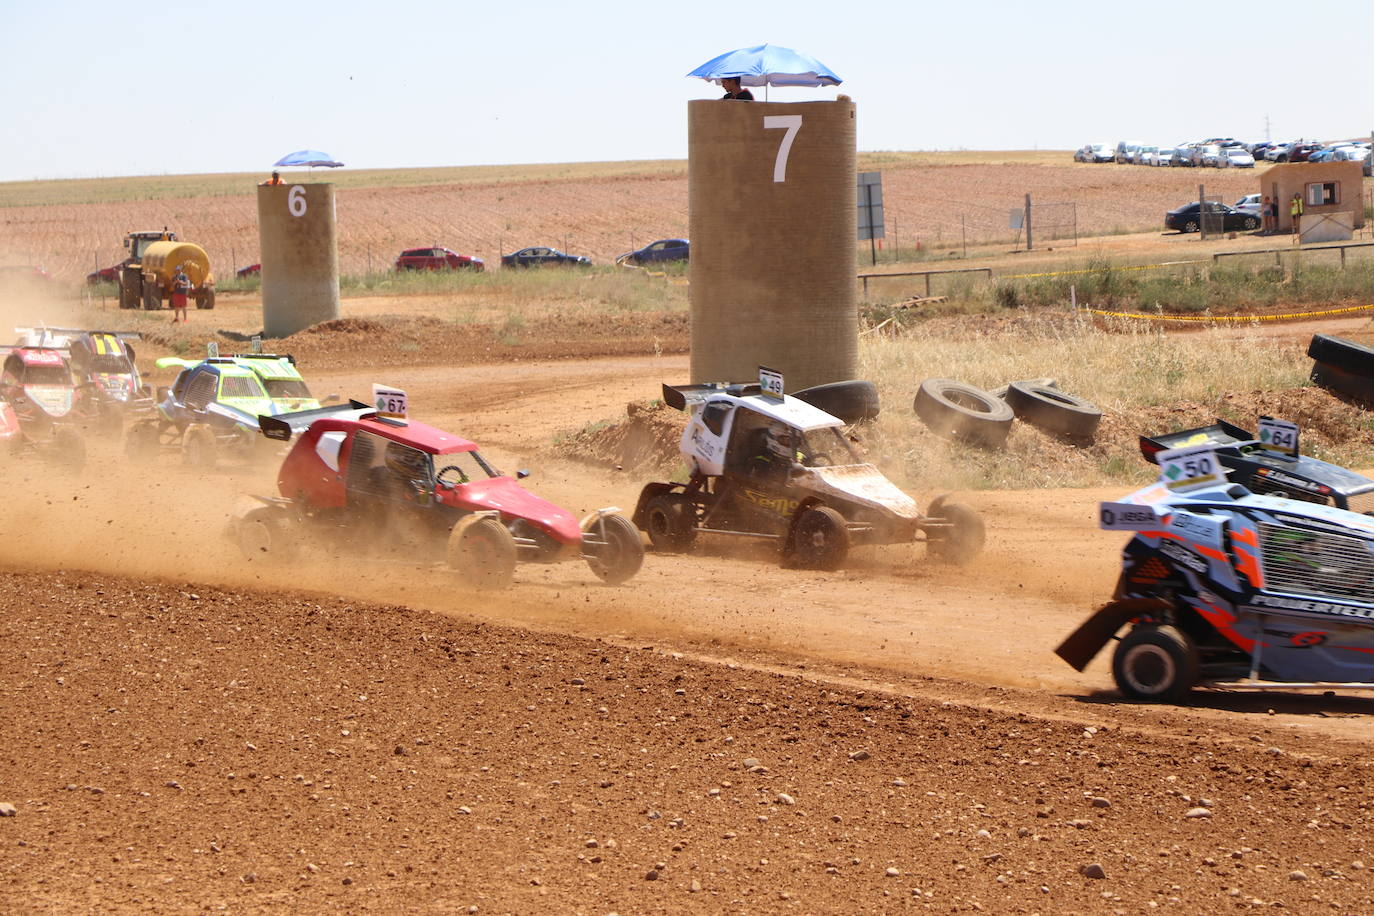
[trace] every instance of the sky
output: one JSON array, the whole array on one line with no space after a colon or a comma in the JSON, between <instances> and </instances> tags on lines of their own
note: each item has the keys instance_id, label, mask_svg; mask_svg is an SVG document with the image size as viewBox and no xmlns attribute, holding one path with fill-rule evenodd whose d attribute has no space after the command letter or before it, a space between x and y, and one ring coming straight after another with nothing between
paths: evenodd
<instances>
[{"instance_id":1,"label":"sky","mask_svg":"<svg viewBox=\"0 0 1374 916\"><path fill-rule=\"evenodd\" d=\"M319 149L355 168L392 168L545 162L686 158L686 101L718 95L716 87L682 75L723 51L768 42L812 53L845 80L840 88L771 90L776 100L828 99L843 91L857 102L859 150L1076 148L1084 143L1128 139L1163 145L1216 136L1283 139L1364 136L1374 127L1370 69L1362 47L1374 30L1374 2L1279 2L1155 4L1045 0L920 3L685 3L678 0L486 3L411 1L401 5L338 0L308 10L256 0L145 6L83 0L0 1L0 71L6 132L0 143L0 181L265 170L287 151ZM1266 42L1266 25L1287 27Z\"/></svg>"}]
</instances>

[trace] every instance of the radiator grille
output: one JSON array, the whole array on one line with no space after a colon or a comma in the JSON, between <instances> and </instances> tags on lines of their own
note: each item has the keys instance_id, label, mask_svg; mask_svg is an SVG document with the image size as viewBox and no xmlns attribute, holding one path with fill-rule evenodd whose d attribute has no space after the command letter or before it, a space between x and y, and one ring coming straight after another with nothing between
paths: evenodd
<instances>
[{"instance_id":1,"label":"radiator grille","mask_svg":"<svg viewBox=\"0 0 1374 916\"><path fill-rule=\"evenodd\" d=\"M1262 558L1267 589L1295 594L1374 603L1374 555L1371 551L1371 542L1348 536L1261 523L1260 530Z\"/></svg>"},{"instance_id":2,"label":"radiator grille","mask_svg":"<svg viewBox=\"0 0 1374 916\"><path fill-rule=\"evenodd\" d=\"M1323 495L1307 492L1297 488L1289 488L1264 476L1255 475L1247 487L1254 493L1262 495L1273 495L1320 504L1330 504L1330 500Z\"/></svg>"}]
</instances>

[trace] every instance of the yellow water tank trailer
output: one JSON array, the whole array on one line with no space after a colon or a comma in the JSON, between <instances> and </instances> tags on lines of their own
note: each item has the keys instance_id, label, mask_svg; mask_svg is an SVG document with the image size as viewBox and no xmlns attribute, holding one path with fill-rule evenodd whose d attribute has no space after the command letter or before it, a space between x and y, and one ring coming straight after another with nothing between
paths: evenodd
<instances>
[{"instance_id":1,"label":"yellow water tank trailer","mask_svg":"<svg viewBox=\"0 0 1374 916\"><path fill-rule=\"evenodd\" d=\"M214 281L208 256L204 249L194 243L164 240L152 242L143 251L141 264L143 277L143 304L145 309L161 308L163 298L170 296L173 286L173 279L178 268L185 272L192 285L191 297L199 309L212 309L215 301Z\"/></svg>"}]
</instances>

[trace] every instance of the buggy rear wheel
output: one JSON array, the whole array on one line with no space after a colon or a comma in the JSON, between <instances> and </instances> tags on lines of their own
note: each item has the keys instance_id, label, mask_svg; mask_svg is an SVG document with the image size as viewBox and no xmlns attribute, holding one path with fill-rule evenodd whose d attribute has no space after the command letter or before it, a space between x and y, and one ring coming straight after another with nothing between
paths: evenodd
<instances>
[{"instance_id":1,"label":"buggy rear wheel","mask_svg":"<svg viewBox=\"0 0 1374 916\"><path fill-rule=\"evenodd\" d=\"M281 509L265 506L249 511L235 526L235 540L244 558L251 562L286 562L295 558L299 552L298 523L289 513Z\"/></svg>"},{"instance_id":2,"label":"buggy rear wheel","mask_svg":"<svg viewBox=\"0 0 1374 916\"><path fill-rule=\"evenodd\" d=\"M1200 661L1197 649L1190 638L1173 626L1135 626L1119 643L1113 657L1112 667L1114 679L1122 693L1130 699L1160 702L1178 702L1197 682L1200 675Z\"/></svg>"},{"instance_id":3,"label":"buggy rear wheel","mask_svg":"<svg viewBox=\"0 0 1374 916\"><path fill-rule=\"evenodd\" d=\"M496 518L489 516L463 518L451 531L448 546L448 563L468 583L478 588L497 589L510 587L517 559L517 547L509 530Z\"/></svg>"},{"instance_id":4,"label":"buggy rear wheel","mask_svg":"<svg viewBox=\"0 0 1374 916\"><path fill-rule=\"evenodd\" d=\"M935 520L949 527L932 528L927 533L929 555L942 562L960 565L970 562L981 552L985 541L985 526L980 514L970 507L959 503L939 503L931 508Z\"/></svg>"},{"instance_id":5,"label":"buggy rear wheel","mask_svg":"<svg viewBox=\"0 0 1374 916\"><path fill-rule=\"evenodd\" d=\"M826 570L838 569L843 563L850 547L849 533L843 515L828 506L814 506L803 511L794 526L784 559L801 568Z\"/></svg>"},{"instance_id":6,"label":"buggy rear wheel","mask_svg":"<svg viewBox=\"0 0 1374 916\"><path fill-rule=\"evenodd\" d=\"M695 513L691 500L680 494L667 493L654 497L645 508L645 525L651 543L656 551L667 553L680 553L690 551L695 541Z\"/></svg>"},{"instance_id":7,"label":"buggy rear wheel","mask_svg":"<svg viewBox=\"0 0 1374 916\"><path fill-rule=\"evenodd\" d=\"M640 533L628 519L619 514L611 514L590 522L584 534L584 543L587 536L598 535L604 531L604 544L596 544L593 550L588 550L588 564L593 573L604 582L611 585L618 585L632 578L641 568L644 556L644 547Z\"/></svg>"}]
</instances>

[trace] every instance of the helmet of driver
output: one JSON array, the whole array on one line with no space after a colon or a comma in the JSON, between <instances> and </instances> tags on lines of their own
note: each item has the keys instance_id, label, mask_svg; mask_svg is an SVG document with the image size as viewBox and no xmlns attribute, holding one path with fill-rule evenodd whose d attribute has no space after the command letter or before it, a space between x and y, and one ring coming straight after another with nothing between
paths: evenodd
<instances>
[{"instance_id":1,"label":"helmet of driver","mask_svg":"<svg viewBox=\"0 0 1374 916\"><path fill-rule=\"evenodd\" d=\"M387 467L398 474L412 479L422 477L427 474L427 456L423 452L396 442L389 442L386 448L385 459Z\"/></svg>"}]
</instances>

